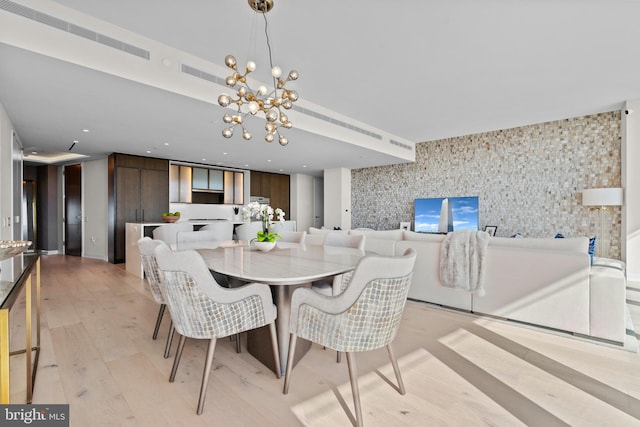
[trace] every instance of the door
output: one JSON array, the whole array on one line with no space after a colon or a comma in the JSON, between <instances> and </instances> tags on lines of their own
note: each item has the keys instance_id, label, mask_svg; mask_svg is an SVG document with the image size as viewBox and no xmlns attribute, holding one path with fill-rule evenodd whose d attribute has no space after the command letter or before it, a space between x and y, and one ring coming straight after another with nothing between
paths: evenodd
<instances>
[{"instance_id":1,"label":"door","mask_svg":"<svg viewBox=\"0 0 640 427\"><path fill-rule=\"evenodd\" d=\"M81 172L81 164L66 166L64 170L65 194L65 254L73 256L82 256L82 225Z\"/></svg>"}]
</instances>

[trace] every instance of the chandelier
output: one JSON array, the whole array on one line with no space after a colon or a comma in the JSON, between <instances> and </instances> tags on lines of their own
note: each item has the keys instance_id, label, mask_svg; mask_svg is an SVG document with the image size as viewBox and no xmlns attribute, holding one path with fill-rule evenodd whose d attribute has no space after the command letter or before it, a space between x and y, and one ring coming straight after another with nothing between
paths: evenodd
<instances>
[{"instance_id":1,"label":"chandelier","mask_svg":"<svg viewBox=\"0 0 640 427\"><path fill-rule=\"evenodd\" d=\"M238 64L236 58L230 54L225 57L225 65L233 70L233 74L226 78L226 85L235 90L236 98L225 93L221 94L218 98L219 105L226 108L234 103L237 107L236 114L227 114L223 115L223 121L230 126L223 129L222 134L225 138L231 138L237 125L242 128L242 137L246 140L251 139L252 135L243 125L244 119L248 114L255 115L262 112L266 120L265 128L266 132L264 139L269 143L273 142L277 135L279 144L285 147L288 143L286 136L280 133L279 128L291 129L292 125L285 111L291 109L298 96L297 91L284 88L286 83L298 79L298 72L292 69L284 79L281 68L273 65L271 53L266 15L273 7L273 0L248 0L250 7L255 11L263 14L265 25L265 32L273 81L273 89L261 85L254 91L247 82L247 76L256 69L256 64L252 61L248 61L243 74L238 71Z\"/></svg>"}]
</instances>

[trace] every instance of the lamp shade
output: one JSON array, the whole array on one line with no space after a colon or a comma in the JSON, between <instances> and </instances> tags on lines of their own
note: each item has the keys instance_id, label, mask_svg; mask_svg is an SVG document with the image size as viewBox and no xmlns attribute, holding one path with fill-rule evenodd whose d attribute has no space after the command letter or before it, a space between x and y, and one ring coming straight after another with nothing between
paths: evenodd
<instances>
[{"instance_id":1,"label":"lamp shade","mask_svg":"<svg viewBox=\"0 0 640 427\"><path fill-rule=\"evenodd\" d=\"M623 204L623 188L597 188L595 189L584 189L582 195L582 204L585 206L619 206Z\"/></svg>"}]
</instances>

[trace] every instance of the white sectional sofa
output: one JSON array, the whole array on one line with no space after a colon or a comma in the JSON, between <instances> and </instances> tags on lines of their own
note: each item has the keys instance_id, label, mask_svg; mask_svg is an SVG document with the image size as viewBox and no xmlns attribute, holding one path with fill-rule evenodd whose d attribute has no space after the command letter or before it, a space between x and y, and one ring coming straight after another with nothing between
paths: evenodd
<instances>
[{"instance_id":1,"label":"white sectional sofa","mask_svg":"<svg viewBox=\"0 0 640 427\"><path fill-rule=\"evenodd\" d=\"M375 231L363 230L340 231L366 235L365 250L386 255L399 255L409 248L414 248L418 252L409 298L476 313L484 314L620 343L624 342L626 331L626 280L621 262L603 262L592 266L588 250L588 238L541 239L535 238L516 239L492 237L487 248L484 292L482 296L442 286L439 275L440 247L445 235L417 233L400 230ZM306 243L311 244L321 244L325 234L334 230L310 228Z\"/></svg>"}]
</instances>

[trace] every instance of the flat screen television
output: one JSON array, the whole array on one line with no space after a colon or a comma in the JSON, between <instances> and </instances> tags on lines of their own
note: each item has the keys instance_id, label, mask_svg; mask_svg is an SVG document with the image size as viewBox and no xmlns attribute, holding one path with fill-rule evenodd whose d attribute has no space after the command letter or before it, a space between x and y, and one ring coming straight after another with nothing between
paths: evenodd
<instances>
[{"instance_id":1,"label":"flat screen television","mask_svg":"<svg viewBox=\"0 0 640 427\"><path fill-rule=\"evenodd\" d=\"M478 196L470 197L430 198L419 198L414 201L415 224L414 228L416 232L434 233L445 233L465 229L478 230Z\"/></svg>"}]
</instances>

